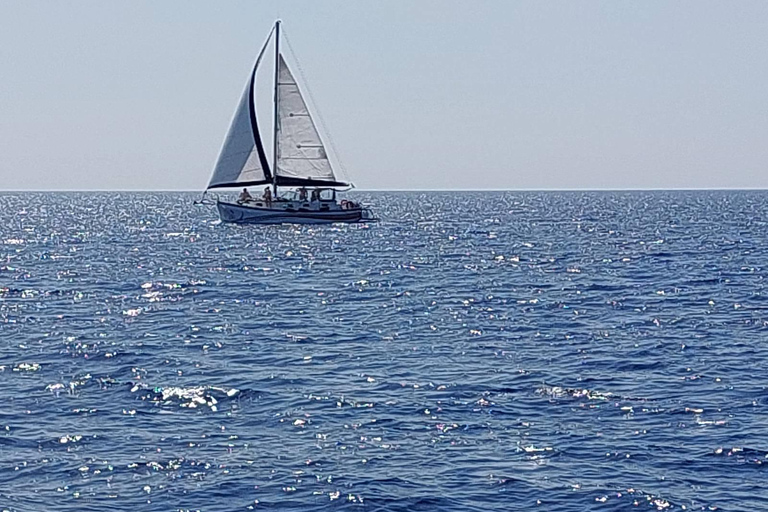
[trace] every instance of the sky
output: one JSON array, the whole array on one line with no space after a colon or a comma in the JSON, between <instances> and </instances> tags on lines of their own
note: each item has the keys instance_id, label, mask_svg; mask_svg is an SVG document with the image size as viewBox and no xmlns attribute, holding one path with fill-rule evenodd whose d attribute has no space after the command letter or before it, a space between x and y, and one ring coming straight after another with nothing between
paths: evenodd
<instances>
[{"instance_id":1,"label":"sky","mask_svg":"<svg viewBox=\"0 0 768 512\"><path fill-rule=\"evenodd\" d=\"M768 1L483 0L371 0L219 1L183 0L79 1L0 0L0 190L204 190L251 67L275 19L280 18L295 55L287 54L325 127L321 134L336 150L335 164L361 189L601 189L768 188ZM263 131L271 132L268 86L257 101Z\"/></svg>"}]
</instances>

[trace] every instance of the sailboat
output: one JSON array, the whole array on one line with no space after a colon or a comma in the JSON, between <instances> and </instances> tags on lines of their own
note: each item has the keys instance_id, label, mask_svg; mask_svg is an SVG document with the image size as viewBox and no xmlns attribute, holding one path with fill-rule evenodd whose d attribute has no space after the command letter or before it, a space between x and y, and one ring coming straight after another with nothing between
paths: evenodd
<instances>
[{"instance_id":1,"label":"sailboat","mask_svg":"<svg viewBox=\"0 0 768 512\"><path fill-rule=\"evenodd\" d=\"M352 184L338 180L314 120L296 80L280 50L280 20L274 24L257 58L235 113L204 195L212 189L243 188L237 201L215 199L221 222L256 224L299 223L303 224L364 222L374 220L370 210L353 201L337 199L337 189L352 189ZM257 71L272 37L274 37L275 60L274 71L274 108L272 161L268 159L260 133L255 100ZM253 198L246 187L266 185L263 197Z\"/></svg>"}]
</instances>

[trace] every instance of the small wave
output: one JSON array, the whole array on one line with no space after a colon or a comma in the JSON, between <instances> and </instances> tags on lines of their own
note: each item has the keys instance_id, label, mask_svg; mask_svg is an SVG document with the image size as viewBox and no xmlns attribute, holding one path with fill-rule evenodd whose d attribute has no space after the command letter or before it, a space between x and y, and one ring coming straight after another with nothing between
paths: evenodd
<instances>
[{"instance_id":1,"label":"small wave","mask_svg":"<svg viewBox=\"0 0 768 512\"><path fill-rule=\"evenodd\" d=\"M131 392L137 394L141 400L150 401L163 406L176 405L182 408L194 409L200 407L206 407L213 412L217 412L220 403L229 401L238 396L240 390L233 388L224 388L212 386L201 386L181 387L173 386L165 387L159 386L151 387L142 383L132 385Z\"/></svg>"}]
</instances>

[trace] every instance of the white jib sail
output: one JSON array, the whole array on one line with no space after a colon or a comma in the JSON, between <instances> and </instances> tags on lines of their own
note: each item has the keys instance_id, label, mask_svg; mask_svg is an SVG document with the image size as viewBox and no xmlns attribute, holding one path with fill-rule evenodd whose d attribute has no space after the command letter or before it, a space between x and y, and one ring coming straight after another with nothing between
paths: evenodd
<instances>
[{"instance_id":1,"label":"white jib sail","mask_svg":"<svg viewBox=\"0 0 768 512\"><path fill-rule=\"evenodd\" d=\"M335 181L334 173L326 153L325 148L295 79L281 54L279 58L278 81L278 119L277 154L275 175L288 178L310 179L328 181Z\"/></svg>"},{"instance_id":2,"label":"white jib sail","mask_svg":"<svg viewBox=\"0 0 768 512\"><path fill-rule=\"evenodd\" d=\"M263 154L263 146L258 131L255 108L254 90L256 73L270 39L275 30L274 26L263 45L242 95L217 161L207 189L225 186L236 186L240 184L255 184L268 182L269 169Z\"/></svg>"},{"instance_id":3,"label":"white jib sail","mask_svg":"<svg viewBox=\"0 0 768 512\"><path fill-rule=\"evenodd\" d=\"M249 81L243 94L221 150L214 170L208 188L230 184L234 186L240 183L262 182L266 180L265 172L261 164L255 142L250 113L251 103L250 98L251 92L251 82Z\"/></svg>"}]
</instances>

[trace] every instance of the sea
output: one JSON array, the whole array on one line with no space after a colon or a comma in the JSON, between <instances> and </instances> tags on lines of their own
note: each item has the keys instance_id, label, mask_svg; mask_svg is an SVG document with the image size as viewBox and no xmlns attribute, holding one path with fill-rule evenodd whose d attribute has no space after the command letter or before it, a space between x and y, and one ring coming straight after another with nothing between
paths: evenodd
<instances>
[{"instance_id":1,"label":"sea","mask_svg":"<svg viewBox=\"0 0 768 512\"><path fill-rule=\"evenodd\" d=\"M213 206L194 206L192 193L0 193L0 511L246 511L250 510L449 511L559 510L756 511L768 508L768 191L571 192L358 192L352 197L372 207L378 223L317 226L249 226L221 224Z\"/></svg>"}]
</instances>

